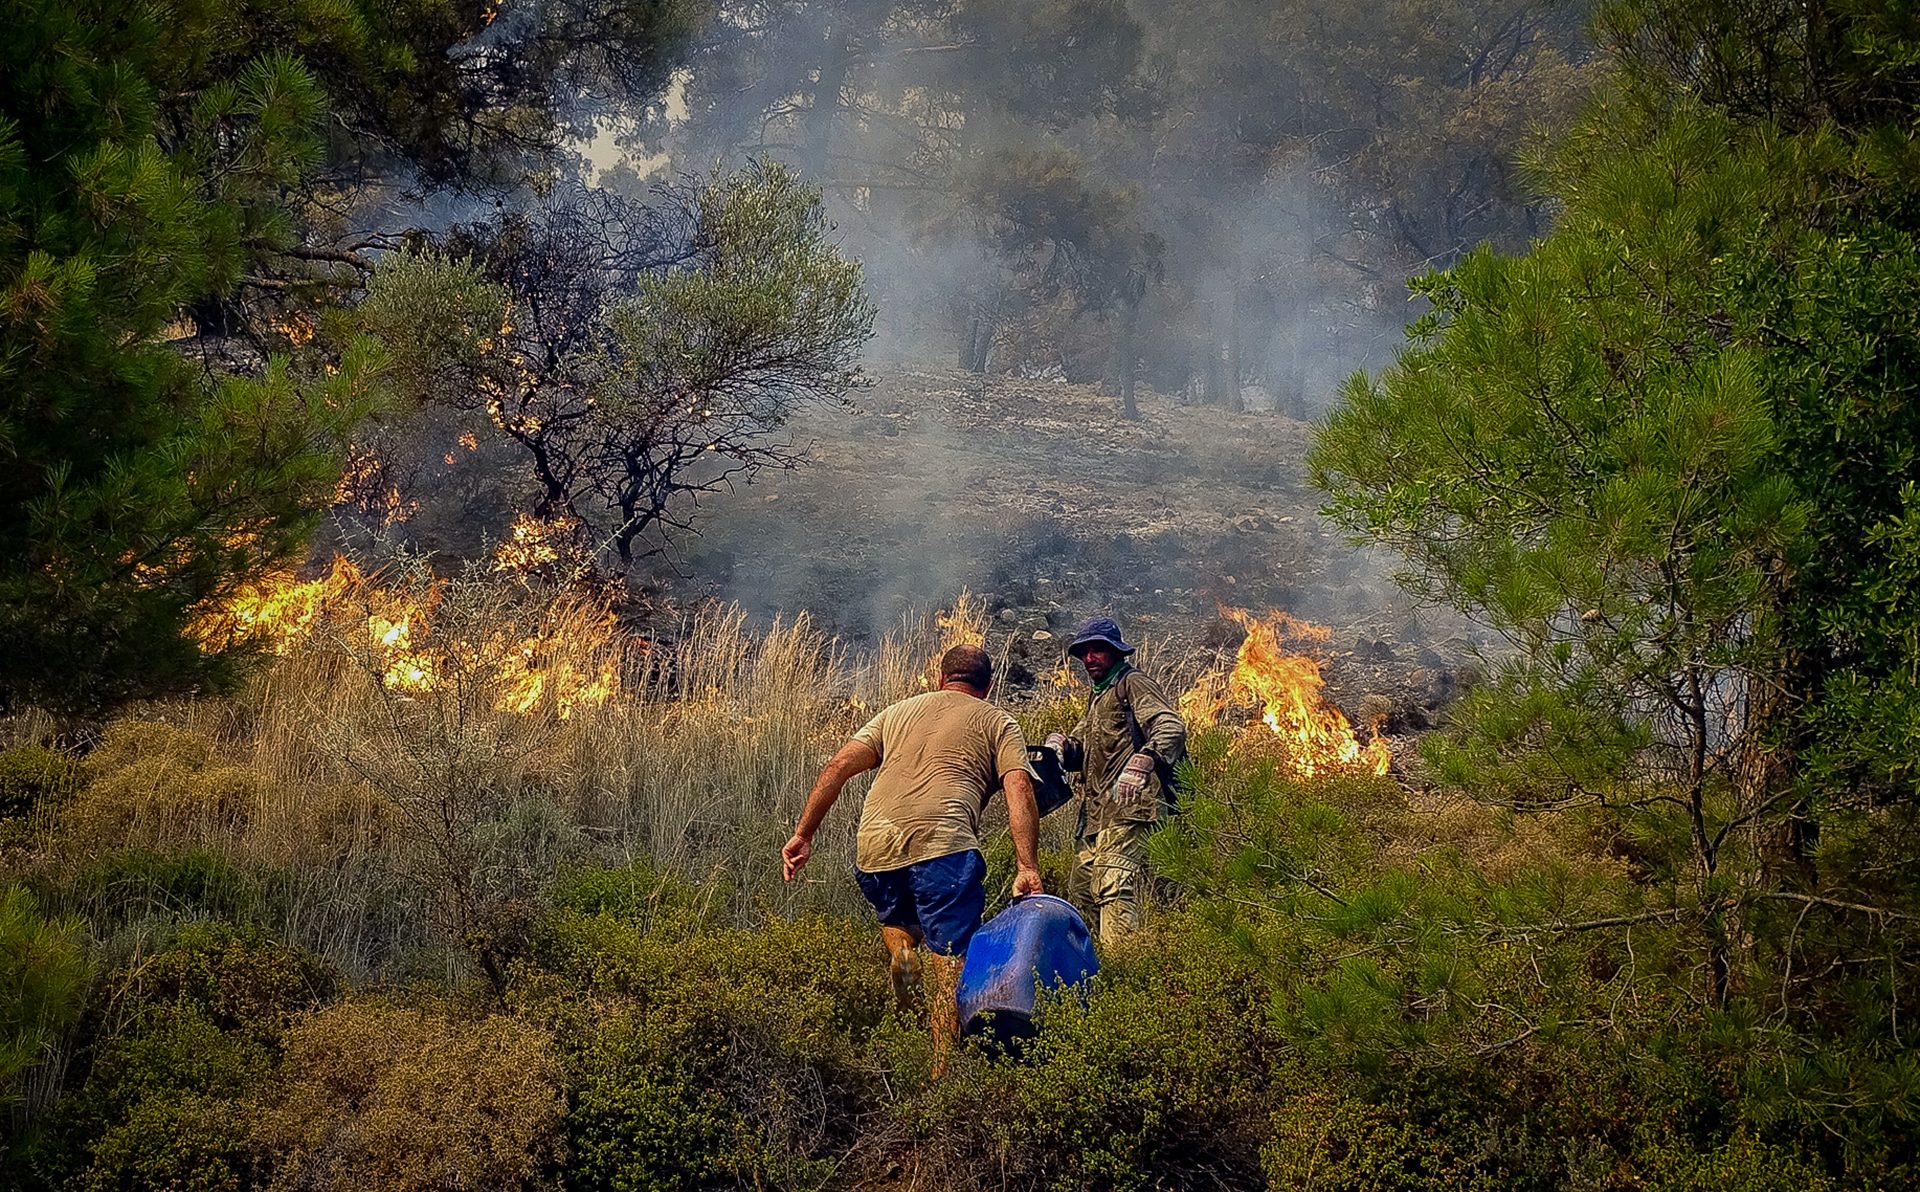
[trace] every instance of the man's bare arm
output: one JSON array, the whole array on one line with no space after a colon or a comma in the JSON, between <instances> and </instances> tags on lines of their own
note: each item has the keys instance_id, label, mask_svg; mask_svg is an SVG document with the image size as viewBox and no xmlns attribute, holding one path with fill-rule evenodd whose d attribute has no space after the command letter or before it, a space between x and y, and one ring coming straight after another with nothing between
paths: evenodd
<instances>
[{"instance_id":1,"label":"man's bare arm","mask_svg":"<svg viewBox=\"0 0 1920 1192\"><path fill-rule=\"evenodd\" d=\"M872 748L858 741L850 740L839 749L822 770L806 801L800 821L793 835L783 848L783 873L786 881L792 881L806 864L811 854L811 840L848 781L853 777L879 766L879 756Z\"/></svg>"},{"instance_id":2,"label":"man's bare arm","mask_svg":"<svg viewBox=\"0 0 1920 1192\"><path fill-rule=\"evenodd\" d=\"M1009 827L1016 855L1016 873L1013 884L1013 892L1016 896L1043 892L1043 884L1038 866L1038 817L1037 804L1030 775L1024 770L1013 770L1003 775L1003 786L1008 807Z\"/></svg>"}]
</instances>

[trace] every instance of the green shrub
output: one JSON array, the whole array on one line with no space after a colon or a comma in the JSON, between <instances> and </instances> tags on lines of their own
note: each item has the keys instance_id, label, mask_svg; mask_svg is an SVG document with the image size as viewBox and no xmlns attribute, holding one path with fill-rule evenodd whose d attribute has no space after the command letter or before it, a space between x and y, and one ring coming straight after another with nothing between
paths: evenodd
<instances>
[{"instance_id":1,"label":"green shrub","mask_svg":"<svg viewBox=\"0 0 1920 1192\"><path fill-rule=\"evenodd\" d=\"M17 1080L77 1017L86 991L91 967L82 945L80 924L70 920L49 920L42 916L31 893L13 886L0 889L0 1105L12 1097Z\"/></svg>"},{"instance_id":2,"label":"green shrub","mask_svg":"<svg viewBox=\"0 0 1920 1192\"><path fill-rule=\"evenodd\" d=\"M1267 1027L1263 983L1224 951L1192 949L1183 935L1169 929L1112 958L1085 1007L1069 996L1052 1001L1043 1010L1041 1032L1022 1063L1007 1063L963 1048L942 1080L914 1081L913 1040L901 1039L912 1051L891 1061L908 1092L893 1105L894 1126L920 1155L919 1162L955 1188L1137 1189L1201 1185L1246 1186L1257 1181L1272 1094L1287 1065Z\"/></svg>"},{"instance_id":3,"label":"green shrub","mask_svg":"<svg viewBox=\"0 0 1920 1192\"><path fill-rule=\"evenodd\" d=\"M335 977L316 957L277 941L257 927L238 927L223 923L195 923L184 926L168 946L125 975L120 983L122 1003L128 1007L173 1005L194 1008L221 1030L240 1030L274 1033L292 1015L332 996Z\"/></svg>"},{"instance_id":4,"label":"green shrub","mask_svg":"<svg viewBox=\"0 0 1920 1192\"><path fill-rule=\"evenodd\" d=\"M545 928L537 965L522 972L512 996L531 1012L554 1022L568 1057L573 1091L568 1115L569 1187L583 1190L752 1185L783 1187L818 1186L831 1168L831 1158L852 1144L873 1094L863 1044L877 1028L889 1001L877 934L867 925L837 919L772 920L757 931L703 927L676 916L651 913L661 903L643 897L644 914L623 914L632 904L586 897L579 882L565 896L571 906L595 906L593 913L563 908Z\"/></svg>"},{"instance_id":5,"label":"green shrub","mask_svg":"<svg viewBox=\"0 0 1920 1192\"><path fill-rule=\"evenodd\" d=\"M248 767L222 763L207 736L160 721L122 721L110 725L82 768L87 782L62 807L57 830L64 852L84 856L122 848L178 849L238 837L256 813L266 792L266 778Z\"/></svg>"},{"instance_id":6,"label":"green shrub","mask_svg":"<svg viewBox=\"0 0 1920 1192\"><path fill-rule=\"evenodd\" d=\"M692 884L676 873L658 868L644 858L616 867L575 867L563 871L549 899L556 910L570 916L608 916L622 921L643 932L695 930L718 925L730 898L727 891Z\"/></svg>"},{"instance_id":7,"label":"green shrub","mask_svg":"<svg viewBox=\"0 0 1920 1192\"><path fill-rule=\"evenodd\" d=\"M177 1097L154 1097L140 1102L123 1122L109 1129L94 1146L92 1160L75 1185L82 1192L238 1192L245 1187L248 1155L244 1107L235 1101L189 1094Z\"/></svg>"},{"instance_id":8,"label":"green shrub","mask_svg":"<svg viewBox=\"0 0 1920 1192\"><path fill-rule=\"evenodd\" d=\"M79 786L79 767L59 751L37 744L0 752L0 818L26 816L38 807L56 805L74 792Z\"/></svg>"},{"instance_id":9,"label":"green shrub","mask_svg":"<svg viewBox=\"0 0 1920 1192\"><path fill-rule=\"evenodd\" d=\"M231 1099L247 1092L272 1066L273 1054L260 1040L221 1031L203 1012L193 1006L174 1006L153 1010L132 1030L99 1043L94 1061L82 1089L61 1103L59 1116L65 1132L87 1143L127 1120L144 1101L192 1094Z\"/></svg>"},{"instance_id":10,"label":"green shrub","mask_svg":"<svg viewBox=\"0 0 1920 1192\"><path fill-rule=\"evenodd\" d=\"M100 936L131 923L154 920L216 919L242 921L258 918L266 907L260 880L217 853L201 849L175 852L140 849L115 850L84 862L59 881L45 883L49 900L88 918Z\"/></svg>"},{"instance_id":11,"label":"green shrub","mask_svg":"<svg viewBox=\"0 0 1920 1192\"><path fill-rule=\"evenodd\" d=\"M698 1188L729 1184L734 1174L750 1172L756 1167L745 1123L729 1102L726 1089L712 1079L724 1062L724 1038L703 1037L696 1024L665 1015L627 1014L607 1024L578 1056L567 1124L570 1158L566 1180L569 1189L635 1192L659 1188Z\"/></svg>"},{"instance_id":12,"label":"green shrub","mask_svg":"<svg viewBox=\"0 0 1920 1192\"><path fill-rule=\"evenodd\" d=\"M1270 1185L1279 1188L1314 1187L1333 1192L1388 1192L1487 1187L1464 1170L1444 1138L1426 1136L1415 1121L1352 1097L1315 1090L1290 1099L1274 1117L1275 1136L1262 1149L1262 1164Z\"/></svg>"},{"instance_id":13,"label":"green shrub","mask_svg":"<svg viewBox=\"0 0 1920 1192\"><path fill-rule=\"evenodd\" d=\"M1685 1143L1666 1140L1636 1149L1616 1186L1634 1189L1656 1189L1660 1192L1828 1192L1839 1187L1825 1172L1810 1164L1804 1156L1756 1141L1743 1131L1721 1146L1704 1150Z\"/></svg>"},{"instance_id":14,"label":"green shrub","mask_svg":"<svg viewBox=\"0 0 1920 1192\"><path fill-rule=\"evenodd\" d=\"M156 760L165 760L191 771L204 767L213 755L213 743L203 734L161 721L129 719L115 721L107 726L99 742L88 756L85 767L88 777L96 780L132 766Z\"/></svg>"},{"instance_id":15,"label":"green shrub","mask_svg":"<svg viewBox=\"0 0 1920 1192\"><path fill-rule=\"evenodd\" d=\"M50 1187L65 1184L69 1177L88 1188L229 1187L233 1166L228 1161L244 1138L230 1127L237 1108L271 1069L274 1055L258 1040L220 1031L204 1014L192 1006L166 1006L140 1016L130 1030L94 1043L90 1064L76 1064L70 1072L83 1075L83 1083L57 1103L46 1128L33 1143L29 1165ZM195 1185L193 1173L204 1163L210 1184Z\"/></svg>"}]
</instances>

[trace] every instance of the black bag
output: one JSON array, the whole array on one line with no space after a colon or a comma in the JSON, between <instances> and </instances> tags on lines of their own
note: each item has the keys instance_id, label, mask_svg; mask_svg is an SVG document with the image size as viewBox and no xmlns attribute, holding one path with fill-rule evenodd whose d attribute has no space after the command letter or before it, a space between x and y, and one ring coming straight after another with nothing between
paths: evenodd
<instances>
[{"instance_id":1,"label":"black bag","mask_svg":"<svg viewBox=\"0 0 1920 1192\"><path fill-rule=\"evenodd\" d=\"M1060 758L1052 748L1044 745L1028 745L1030 764L1034 777L1034 791L1038 814L1044 817L1072 800L1073 792Z\"/></svg>"}]
</instances>

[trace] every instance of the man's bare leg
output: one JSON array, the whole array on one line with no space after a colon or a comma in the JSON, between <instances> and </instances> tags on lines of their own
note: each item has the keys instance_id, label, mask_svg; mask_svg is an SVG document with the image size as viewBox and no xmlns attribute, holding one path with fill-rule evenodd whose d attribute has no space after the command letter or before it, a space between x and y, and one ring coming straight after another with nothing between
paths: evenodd
<instances>
[{"instance_id":1,"label":"man's bare leg","mask_svg":"<svg viewBox=\"0 0 1920 1192\"><path fill-rule=\"evenodd\" d=\"M933 1076L944 1074L950 1052L958 1036L957 987L965 958L931 954L927 961L927 995L934 1050L933 1059Z\"/></svg>"},{"instance_id":2,"label":"man's bare leg","mask_svg":"<svg viewBox=\"0 0 1920 1192\"><path fill-rule=\"evenodd\" d=\"M903 1012L911 1012L915 992L921 981L920 965L916 949L922 938L921 932L912 928L882 926L883 939L889 955L889 972L898 1007Z\"/></svg>"}]
</instances>

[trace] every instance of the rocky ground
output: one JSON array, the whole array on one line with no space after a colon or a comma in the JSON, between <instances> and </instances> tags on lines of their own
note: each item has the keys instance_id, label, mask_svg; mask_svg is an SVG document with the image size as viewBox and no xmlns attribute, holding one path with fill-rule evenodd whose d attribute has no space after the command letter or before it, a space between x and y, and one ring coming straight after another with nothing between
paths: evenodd
<instances>
[{"instance_id":1,"label":"rocky ground","mask_svg":"<svg viewBox=\"0 0 1920 1192\"><path fill-rule=\"evenodd\" d=\"M1391 562L1351 547L1316 512L1318 497L1303 477L1308 425L1273 413L1234 414L1145 393L1139 422L1120 419L1113 399L1092 387L937 371L890 370L843 408L815 411L791 428L813 462L798 470L767 475L706 507L701 537L686 544L666 585L679 599L719 596L766 616L803 610L849 638L870 638L911 610L942 606L966 588L984 599L1006 641L1014 683L1053 667L1070 626L1092 613L1110 612L1154 650L1160 666L1191 670L1236 646L1241 632L1220 608L1276 609L1329 626L1331 636L1318 648L1332 697L1352 715L1388 707L1388 732L1403 733L1432 724L1472 667L1473 637L1460 619L1416 607L1390 582Z\"/></svg>"}]
</instances>

